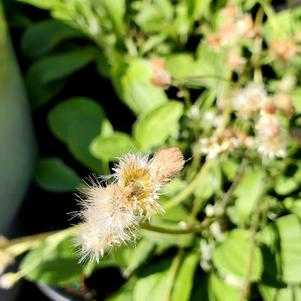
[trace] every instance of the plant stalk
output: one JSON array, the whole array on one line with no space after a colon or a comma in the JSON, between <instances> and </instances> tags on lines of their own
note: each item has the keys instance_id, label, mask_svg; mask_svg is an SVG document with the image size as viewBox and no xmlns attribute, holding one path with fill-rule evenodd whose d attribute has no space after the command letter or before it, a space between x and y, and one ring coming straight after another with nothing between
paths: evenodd
<instances>
[{"instance_id":1,"label":"plant stalk","mask_svg":"<svg viewBox=\"0 0 301 301\"><path fill-rule=\"evenodd\" d=\"M189 197L194 191L198 185L205 175L210 166L212 162L212 160L206 160L199 172L196 176L186 188L182 191L175 197L173 198L168 202L163 205L163 209L167 210L179 204Z\"/></svg>"}]
</instances>

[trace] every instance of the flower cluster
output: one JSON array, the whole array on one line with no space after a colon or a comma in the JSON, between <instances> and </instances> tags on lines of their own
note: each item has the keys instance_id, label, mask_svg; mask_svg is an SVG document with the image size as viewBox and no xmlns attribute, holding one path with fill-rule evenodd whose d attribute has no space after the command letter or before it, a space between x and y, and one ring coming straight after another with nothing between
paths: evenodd
<instances>
[{"instance_id":1,"label":"flower cluster","mask_svg":"<svg viewBox=\"0 0 301 301\"><path fill-rule=\"evenodd\" d=\"M256 141L258 152L262 154L265 157L272 159L275 157L285 157L286 153L286 140L285 136L278 119L276 115L268 113L262 112L261 113L255 126L256 134Z\"/></svg>"},{"instance_id":2,"label":"flower cluster","mask_svg":"<svg viewBox=\"0 0 301 301\"><path fill-rule=\"evenodd\" d=\"M235 96L234 96L232 105L235 112L238 117L247 120L255 116L261 108L263 104L267 101L267 94L265 90L261 87L254 85L250 85L245 88L238 91Z\"/></svg>"},{"instance_id":3,"label":"flower cluster","mask_svg":"<svg viewBox=\"0 0 301 301\"><path fill-rule=\"evenodd\" d=\"M102 186L98 182L86 188L83 192L84 197L80 201L82 209L78 214L82 222L79 228L77 243L81 249L81 261L88 259L99 261L99 256L103 256L105 251L113 246L128 242L132 239L140 223L145 218L149 218L153 212L164 212L157 200L159 197L158 192L161 187L175 176L184 167L184 159L181 151L177 148L167 148L158 151L151 159L148 155L142 155L128 154L121 158L118 163L113 169L114 173L111 176L111 183L106 186Z\"/></svg>"},{"instance_id":4,"label":"flower cluster","mask_svg":"<svg viewBox=\"0 0 301 301\"><path fill-rule=\"evenodd\" d=\"M291 61L296 55L300 50L296 43L296 42L293 38L289 37L289 38L273 40L270 44L269 46L269 50L272 57L283 63L286 63Z\"/></svg>"},{"instance_id":5,"label":"flower cluster","mask_svg":"<svg viewBox=\"0 0 301 301\"><path fill-rule=\"evenodd\" d=\"M209 138L201 138L199 142L200 144L200 152L203 154L207 155L207 159L212 159L223 153L230 152L231 152L240 145L240 142L238 138L231 129L227 129L221 133L217 133L212 136Z\"/></svg>"},{"instance_id":6,"label":"flower cluster","mask_svg":"<svg viewBox=\"0 0 301 301\"><path fill-rule=\"evenodd\" d=\"M235 44L239 41L244 38L253 38L256 34L254 27L254 23L251 15L247 14L243 14L236 5L230 4L223 9L221 15L221 22L218 31L210 34L207 38L207 42L210 47L215 50L219 50L220 48L230 46Z\"/></svg>"},{"instance_id":7,"label":"flower cluster","mask_svg":"<svg viewBox=\"0 0 301 301\"><path fill-rule=\"evenodd\" d=\"M251 84L246 87L239 90L234 94L231 102L232 110L237 118L233 128L228 128L222 131L217 131L210 137L202 137L199 141L199 149L201 153L206 155L208 159L214 158L221 154L230 153L239 148L255 149L262 157L270 159L277 157L285 157L287 152L287 135L282 125L280 116L286 118L290 118L294 112L294 107L291 99L287 93L280 92L270 96L262 86ZM243 123L245 127L238 130ZM220 110L226 109L221 106ZM234 127L237 123L238 128Z\"/></svg>"},{"instance_id":8,"label":"flower cluster","mask_svg":"<svg viewBox=\"0 0 301 301\"><path fill-rule=\"evenodd\" d=\"M251 85L239 91L234 98L232 106L237 117L254 122L254 126L255 134L253 147L255 147L258 152L265 157L272 159L275 157L284 157L286 154L286 149L287 139L284 130L281 125L278 113L286 117L291 117L293 113L293 105L289 96L284 93L276 93L273 97L269 97L266 91L261 87Z\"/></svg>"}]
</instances>

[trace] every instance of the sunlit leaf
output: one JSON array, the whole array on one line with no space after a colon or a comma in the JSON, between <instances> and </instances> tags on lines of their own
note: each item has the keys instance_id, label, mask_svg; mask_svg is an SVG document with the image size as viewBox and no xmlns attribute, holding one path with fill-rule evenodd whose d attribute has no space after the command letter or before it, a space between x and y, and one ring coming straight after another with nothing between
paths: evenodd
<instances>
[{"instance_id":1,"label":"sunlit leaf","mask_svg":"<svg viewBox=\"0 0 301 301\"><path fill-rule=\"evenodd\" d=\"M196 268L199 261L199 254L195 253L192 253L185 256L177 273L175 280L174 279L173 289L170 300L173 301L186 301L190 300L190 296L193 284L194 274Z\"/></svg>"},{"instance_id":2,"label":"sunlit leaf","mask_svg":"<svg viewBox=\"0 0 301 301\"><path fill-rule=\"evenodd\" d=\"M150 81L153 72L150 64L148 61L140 59L134 59L130 61L128 66L118 66L116 65L113 73L114 75L114 82L119 91L121 97L127 106L137 114L150 112L157 107L167 102L168 99L163 90L153 85Z\"/></svg>"},{"instance_id":3,"label":"sunlit leaf","mask_svg":"<svg viewBox=\"0 0 301 301\"><path fill-rule=\"evenodd\" d=\"M213 261L215 266L222 275L230 277L236 280L237 284L240 284L242 280L245 276L247 272L247 268L250 257L251 244L249 235L249 231L236 229L235 230L229 231L225 240L219 245L215 249L213 255ZM256 247L253 257L253 263L252 267L251 280L255 281L260 279L262 271L262 257L260 251L258 247Z\"/></svg>"},{"instance_id":4,"label":"sunlit leaf","mask_svg":"<svg viewBox=\"0 0 301 301\"><path fill-rule=\"evenodd\" d=\"M120 132L115 132L114 134L104 137L101 135L95 138L92 142L90 148L93 155L97 158L105 160L114 161L123 155L130 152L137 152L137 146L134 140L128 135L124 133Z\"/></svg>"},{"instance_id":5,"label":"sunlit leaf","mask_svg":"<svg viewBox=\"0 0 301 301\"><path fill-rule=\"evenodd\" d=\"M172 102L165 104L145 115L138 119L134 126L134 135L141 148L146 150L156 146L160 145L165 142L169 135L173 134L178 128L179 124L179 120L183 112L183 105L178 102Z\"/></svg>"},{"instance_id":6,"label":"sunlit leaf","mask_svg":"<svg viewBox=\"0 0 301 301\"><path fill-rule=\"evenodd\" d=\"M274 225L270 225L265 228L262 233L262 241L266 243L271 250L273 254L278 260L276 261L278 274L277 277L285 282L294 284L295 283L301 283L301 243L300 245L301 237L301 225L300 220L295 214L291 214L277 219Z\"/></svg>"}]
</instances>

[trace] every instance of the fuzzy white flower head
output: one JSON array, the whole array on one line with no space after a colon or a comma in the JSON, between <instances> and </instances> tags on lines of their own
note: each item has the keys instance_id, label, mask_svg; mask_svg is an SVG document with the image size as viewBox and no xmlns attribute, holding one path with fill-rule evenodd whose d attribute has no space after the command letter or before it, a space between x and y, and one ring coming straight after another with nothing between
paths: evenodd
<instances>
[{"instance_id":1,"label":"fuzzy white flower head","mask_svg":"<svg viewBox=\"0 0 301 301\"><path fill-rule=\"evenodd\" d=\"M227 66L229 70L240 71L243 69L246 64L247 60L243 57L241 55L239 51L235 49L235 50L230 51L227 57Z\"/></svg>"},{"instance_id":2,"label":"fuzzy white flower head","mask_svg":"<svg viewBox=\"0 0 301 301\"><path fill-rule=\"evenodd\" d=\"M232 131L228 129L229 130L226 130L222 133L216 134L209 138L201 138L199 142L200 142L200 151L202 154L206 154L208 159L213 159L217 157L219 155L226 152L230 152L234 150L236 148L240 146L240 141L237 137L233 135Z\"/></svg>"},{"instance_id":3,"label":"fuzzy white flower head","mask_svg":"<svg viewBox=\"0 0 301 301\"><path fill-rule=\"evenodd\" d=\"M158 191L160 187L170 180L183 168L184 162L183 156L179 149L175 148L167 148L157 152L152 159L145 155L138 155L130 154L126 155L120 159L118 164L114 167L112 176L113 182L105 187L101 186L99 183L95 183L83 191L84 196L80 201L82 209L78 214L82 222L77 233L77 244L81 250L81 261L92 260L99 261L99 257L104 255L105 251L117 245L131 241L135 237L135 233L138 228L141 221L157 211L164 212L157 200L159 198Z\"/></svg>"},{"instance_id":4,"label":"fuzzy white flower head","mask_svg":"<svg viewBox=\"0 0 301 301\"><path fill-rule=\"evenodd\" d=\"M254 114L258 112L261 108L263 104L263 103L267 101L267 93L262 87L254 85L250 85L245 88L239 91L238 92L234 98L233 103L233 108L238 116L243 119L248 119L254 116Z\"/></svg>"},{"instance_id":5,"label":"fuzzy white flower head","mask_svg":"<svg viewBox=\"0 0 301 301\"><path fill-rule=\"evenodd\" d=\"M106 187L93 187L87 190L87 198L82 203L83 209L79 214L83 222L78 233L77 243L81 248L81 261L85 261L86 259L99 260L99 255L103 256L105 249L114 245L129 241L130 239L129 233L135 228L138 222L138 218L129 211L126 208L127 197L118 185L113 184Z\"/></svg>"},{"instance_id":6,"label":"fuzzy white flower head","mask_svg":"<svg viewBox=\"0 0 301 301\"><path fill-rule=\"evenodd\" d=\"M268 159L272 159L276 157L286 157L286 139L284 135L280 124L277 118L274 114L267 114L262 112L255 126L256 134L256 144L258 152Z\"/></svg>"}]
</instances>

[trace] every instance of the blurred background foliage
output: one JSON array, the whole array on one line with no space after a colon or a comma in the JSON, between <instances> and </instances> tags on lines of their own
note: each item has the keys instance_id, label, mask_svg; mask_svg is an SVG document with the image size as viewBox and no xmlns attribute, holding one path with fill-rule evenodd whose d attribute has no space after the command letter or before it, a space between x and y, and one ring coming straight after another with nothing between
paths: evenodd
<instances>
[{"instance_id":1,"label":"blurred background foliage","mask_svg":"<svg viewBox=\"0 0 301 301\"><path fill-rule=\"evenodd\" d=\"M55 211L69 212L76 209L75 201L61 202L68 193L74 193L90 173L107 174L113 162L126 152L152 152L164 146L179 146L189 160L182 176L168 185L159 199L167 213L163 216L155 216L151 221L154 225L178 228L199 221L214 221L200 234L163 234L143 230L134 244L111 251L99 264L79 266L68 229L40 241L34 239L25 246L16 242L8 250L14 257L30 249L11 282L22 278L58 286L87 300L97 296L98 300L140 300L180 301L191 300L228 301L243 300L286 301L301 300L301 261L300 134L301 92L299 75L301 71L301 8L295 3L276 3L265 0L230 1L188 0L22 0L4 3L12 37L22 71L33 116L40 154L34 174L35 183L52 197L51 229L65 226L67 221L55 223ZM259 121L262 116L277 122L276 129L269 123L261 125ZM1 92L5 91L7 76L3 75L0 82ZM242 93L251 93L251 107L240 100L250 97ZM259 97L262 102L260 109L251 112ZM13 92L23 94L18 82L13 87ZM262 133L267 127L269 131L266 138ZM21 145L9 149L24 150ZM40 209L46 206L40 198ZM203 166L207 170L199 176Z\"/></svg>"}]
</instances>

